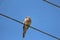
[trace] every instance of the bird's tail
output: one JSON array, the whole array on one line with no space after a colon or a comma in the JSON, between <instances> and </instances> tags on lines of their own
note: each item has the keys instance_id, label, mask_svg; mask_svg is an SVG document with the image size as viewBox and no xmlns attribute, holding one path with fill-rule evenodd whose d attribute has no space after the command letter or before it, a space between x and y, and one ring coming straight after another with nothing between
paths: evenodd
<instances>
[{"instance_id":1,"label":"bird's tail","mask_svg":"<svg viewBox=\"0 0 60 40\"><path fill-rule=\"evenodd\" d=\"M28 29L25 28L25 24L23 27L23 38L24 38L26 34L26 30Z\"/></svg>"},{"instance_id":2,"label":"bird's tail","mask_svg":"<svg viewBox=\"0 0 60 40\"><path fill-rule=\"evenodd\" d=\"M27 32L23 32L23 39L25 37L26 33Z\"/></svg>"},{"instance_id":3,"label":"bird's tail","mask_svg":"<svg viewBox=\"0 0 60 40\"><path fill-rule=\"evenodd\" d=\"M26 28L26 26L23 26L23 38L24 38L29 27Z\"/></svg>"}]
</instances>

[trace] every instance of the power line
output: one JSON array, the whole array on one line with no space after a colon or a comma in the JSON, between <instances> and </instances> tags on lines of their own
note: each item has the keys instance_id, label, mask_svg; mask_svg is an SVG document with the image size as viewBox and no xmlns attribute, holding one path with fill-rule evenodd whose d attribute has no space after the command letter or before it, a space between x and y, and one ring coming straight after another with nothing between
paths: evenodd
<instances>
[{"instance_id":1,"label":"power line","mask_svg":"<svg viewBox=\"0 0 60 40\"><path fill-rule=\"evenodd\" d=\"M42 0L56 7L60 8L60 6L51 2L50 2L46 0Z\"/></svg>"},{"instance_id":2,"label":"power line","mask_svg":"<svg viewBox=\"0 0 60 40\"><path fill-rule=\"evenodd\" d=\"M57 37L47 33L43 31L38 29L31 26L29 27L37 31L47 35L54 38L58 40L60 40L60 38ZM12 20L21 24L25 24L17 20L5 15L1 13L0 12L0 16L2 16Z\"/></svg>"}]
</instances>

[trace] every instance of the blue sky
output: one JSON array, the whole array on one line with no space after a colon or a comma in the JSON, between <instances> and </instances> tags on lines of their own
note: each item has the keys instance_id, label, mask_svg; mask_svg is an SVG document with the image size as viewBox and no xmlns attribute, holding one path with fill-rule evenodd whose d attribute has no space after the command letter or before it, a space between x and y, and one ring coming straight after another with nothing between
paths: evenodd
<instances>
[{"instance_id":1,"label":"blue sky","mask_svg":"<svg viewBox=\"0 0 60 40\"><path fill-rule=\"evenodd\" d=\"M58 8L47 3L41 0L1 0L0 3L0 13L2 13L16 19L22 22L23 22L23 20L26 16L30 16L32 20L31 26L32 26L39 29L51 34L56 36L60 38L60 30L59 32L60 28L60 8ZM55 40L55 39L51 37L41 33L30 28L28 30L26 34L25 38L22 37L23 27L24 26L18 23L8 19L1 16L0 17L0 40ZM59 0L48 0L59 5L60 4Z\"/></svg>"}]
</instances>

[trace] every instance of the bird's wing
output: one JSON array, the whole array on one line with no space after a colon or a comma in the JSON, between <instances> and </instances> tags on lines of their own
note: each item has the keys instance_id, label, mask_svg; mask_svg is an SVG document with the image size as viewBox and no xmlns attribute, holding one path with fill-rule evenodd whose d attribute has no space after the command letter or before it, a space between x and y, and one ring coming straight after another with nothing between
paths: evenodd
<instances>
[{"instance_id":1,"label":"bird's wing","mask_svg":"<svg viewBox=\"0 0 60 40\"><path fill-rule=\"evenodd\" d=\"M23 27L23 39L25 37L27 29L30 27L25 25Z\"/></svg>"}]
</instances>

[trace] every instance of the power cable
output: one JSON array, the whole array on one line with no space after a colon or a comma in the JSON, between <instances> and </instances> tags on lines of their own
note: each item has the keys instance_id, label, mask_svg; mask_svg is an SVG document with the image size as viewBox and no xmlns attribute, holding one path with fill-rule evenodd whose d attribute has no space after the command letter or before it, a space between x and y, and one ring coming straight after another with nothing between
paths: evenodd
<instances>
[{"instance_id":1,"label":"power cable","mask_svg":"<svg viewBox=\"0 0 60 40\"><path fill-rule=\"evenodd\" d=\"M38 29L31 26L29 27L37 31L47 35L58 40L60 40L60 38L59 38L48 33ZM0 16L2 16L12 20L21 24L25 24L23 23L22 22L12 18L1 13L0 12Z\"/></svg>"},{"instance_id":2,"label":"power cable","mask_svg":"<svg viewBox=\"0 0 60 40\"><path fill-rule=\"evenodd\" d=\"M56 7L60 8L60 6L51 2L50 2L46 0L42 0Z\"/></svg>"}]
</instances>

